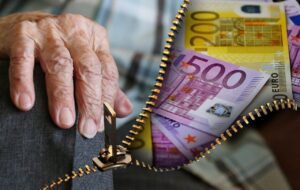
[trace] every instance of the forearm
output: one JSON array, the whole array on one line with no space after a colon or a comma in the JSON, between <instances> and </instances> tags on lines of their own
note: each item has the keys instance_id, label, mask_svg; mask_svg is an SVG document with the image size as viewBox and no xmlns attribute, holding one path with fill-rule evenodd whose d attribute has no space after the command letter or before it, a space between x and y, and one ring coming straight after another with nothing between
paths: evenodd
<instances>
[{"instance_id":1,"label":"forearm","mask_svg":"<svg viewBox=\"0 0 300 190\"><path fill-rule=\"evenodd\" d=\"M9 53L9 49L7 49L8 46L6 45L8 37L8 35L11 31L11 30L16 24L21 22L24 21L28 21L37 22L42 19L49 16L53 16L51 14L42 12L31 12L29 13L18 13L7 16L1 17L0 20L0 58L5 58L7 57Z\"/></svg>"}]
</instances>

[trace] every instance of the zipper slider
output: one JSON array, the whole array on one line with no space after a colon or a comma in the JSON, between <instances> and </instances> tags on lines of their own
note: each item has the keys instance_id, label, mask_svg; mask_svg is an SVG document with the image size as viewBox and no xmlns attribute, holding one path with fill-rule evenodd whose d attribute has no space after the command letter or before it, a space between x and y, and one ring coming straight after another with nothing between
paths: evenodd
<instances>
[{"instance_id":1,"label":"zipper slider","mask_svg":"<svg viewBox=\"0 0 300 190\"><path fill-rule=\"evenodd\" d=\"M104 171L120 167L125 167L130 164L132 160L131 155L127 153L127 149L124 147L120 145L116 145L116 114L112 107L107 103L104 103L104 114L105 136L105 148L103 148L100 152L98 157L93 158L93 162L97 167L99 170Z\"/></svg>"}]
</instances>

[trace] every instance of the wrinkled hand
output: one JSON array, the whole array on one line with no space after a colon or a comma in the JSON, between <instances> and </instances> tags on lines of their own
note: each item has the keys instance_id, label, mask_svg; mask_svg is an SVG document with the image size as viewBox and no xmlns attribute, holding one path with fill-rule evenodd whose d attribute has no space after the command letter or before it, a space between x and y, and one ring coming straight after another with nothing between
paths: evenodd
<instances>
[{"instance_id":1,"label":"wrinkled hand","mask_svg":"<svg viewBox=\"0 0 300 190\"><path fill-rule=\"evenodd\" d=\"M44 13L33 12L7 16L0 19L1 32L0 35L1 42L0 49L0 56L6 55L10 57L10 90L12 101L20 110L27 111L34 106L35 96L33 78L33 71L35 59L38 59L45 74L50 115L55 123L62 128L69 128L73 126L75 122L75 108L74 93L78 104L79 120L79 130L85 137L90 138L94 137L98 131L103 131L103 121L102 108L103 102L107 102L114 107L119 117L127 116L132 110L132 106L125 94L120 89L118 85L118 71L110 51L106 32L104 28L90 20L80 15L66 14L55 16Z\"/></svg>"}]
</instances>

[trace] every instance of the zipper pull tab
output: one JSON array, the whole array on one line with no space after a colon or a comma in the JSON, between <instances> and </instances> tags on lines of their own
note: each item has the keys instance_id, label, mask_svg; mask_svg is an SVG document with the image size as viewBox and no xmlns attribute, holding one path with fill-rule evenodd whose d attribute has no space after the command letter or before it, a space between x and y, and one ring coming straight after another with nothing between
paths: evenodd
<instances>
[{"instance_id":1,"label":"zipper pull tab","mask_svg":"<svg viewBox=\"0 0 300 190\"><path fill-rule=\"evenodd\" d=\"M100 152L98 157L93 158L93 161L99 170L104 171L115 168L120 167L125 167L129 164L130 164L132 160L131 155L127 153L127 149L120 145L116 145L116 114L112 107L107 103L104 103L104 114L105 136L105 148L103 148Z\"/></svg>"}]
</instances>

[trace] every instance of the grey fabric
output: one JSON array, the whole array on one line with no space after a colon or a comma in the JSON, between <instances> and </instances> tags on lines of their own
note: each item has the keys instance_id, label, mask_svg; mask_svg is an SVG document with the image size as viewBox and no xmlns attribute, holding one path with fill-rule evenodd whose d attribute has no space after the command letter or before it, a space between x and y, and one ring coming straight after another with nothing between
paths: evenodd
<instances>
[{"instance_id":1,"label":"grey fabric","mask_svg":"<svg viewBox=\"0 0 300 190\"><path fill-rule=\"evenodd\" d=\"M190 174L182 170L162 173L157 173L152 171L148 171L144 169L135 167L131 167L124 170L120 169L115 171L114 174L115 190L215 190L207 184Z\"/></svg>"},{"instance_id":2,"label":"grey fabric","mask_svg":"<svg viewBox=\"0 0 300 190\"><path fill-rule=\"evenodd\" d=\"M8 61L0 61L0 165L0 190L30 190L40 188L43 184L51 182L51 180L70 172L74 169L91 163L91 158L97 154L104 143L103 134L98 134L93 140L88 140L81 137L75 127L71 129L67 130L58 129L52 122L48 113L46 92L44 83L44 76L39 66L36 65L34 77L36 93L36 102L34 108L30 111L26 113L18 111L12 104L9 95L8 68ZM98 172L88 177L83 177L74 182L63 186L58 189L90 190L105 189L113 189L112 178L112 172L106 172L104 173Z\"/></svg>"}]
</instances>

